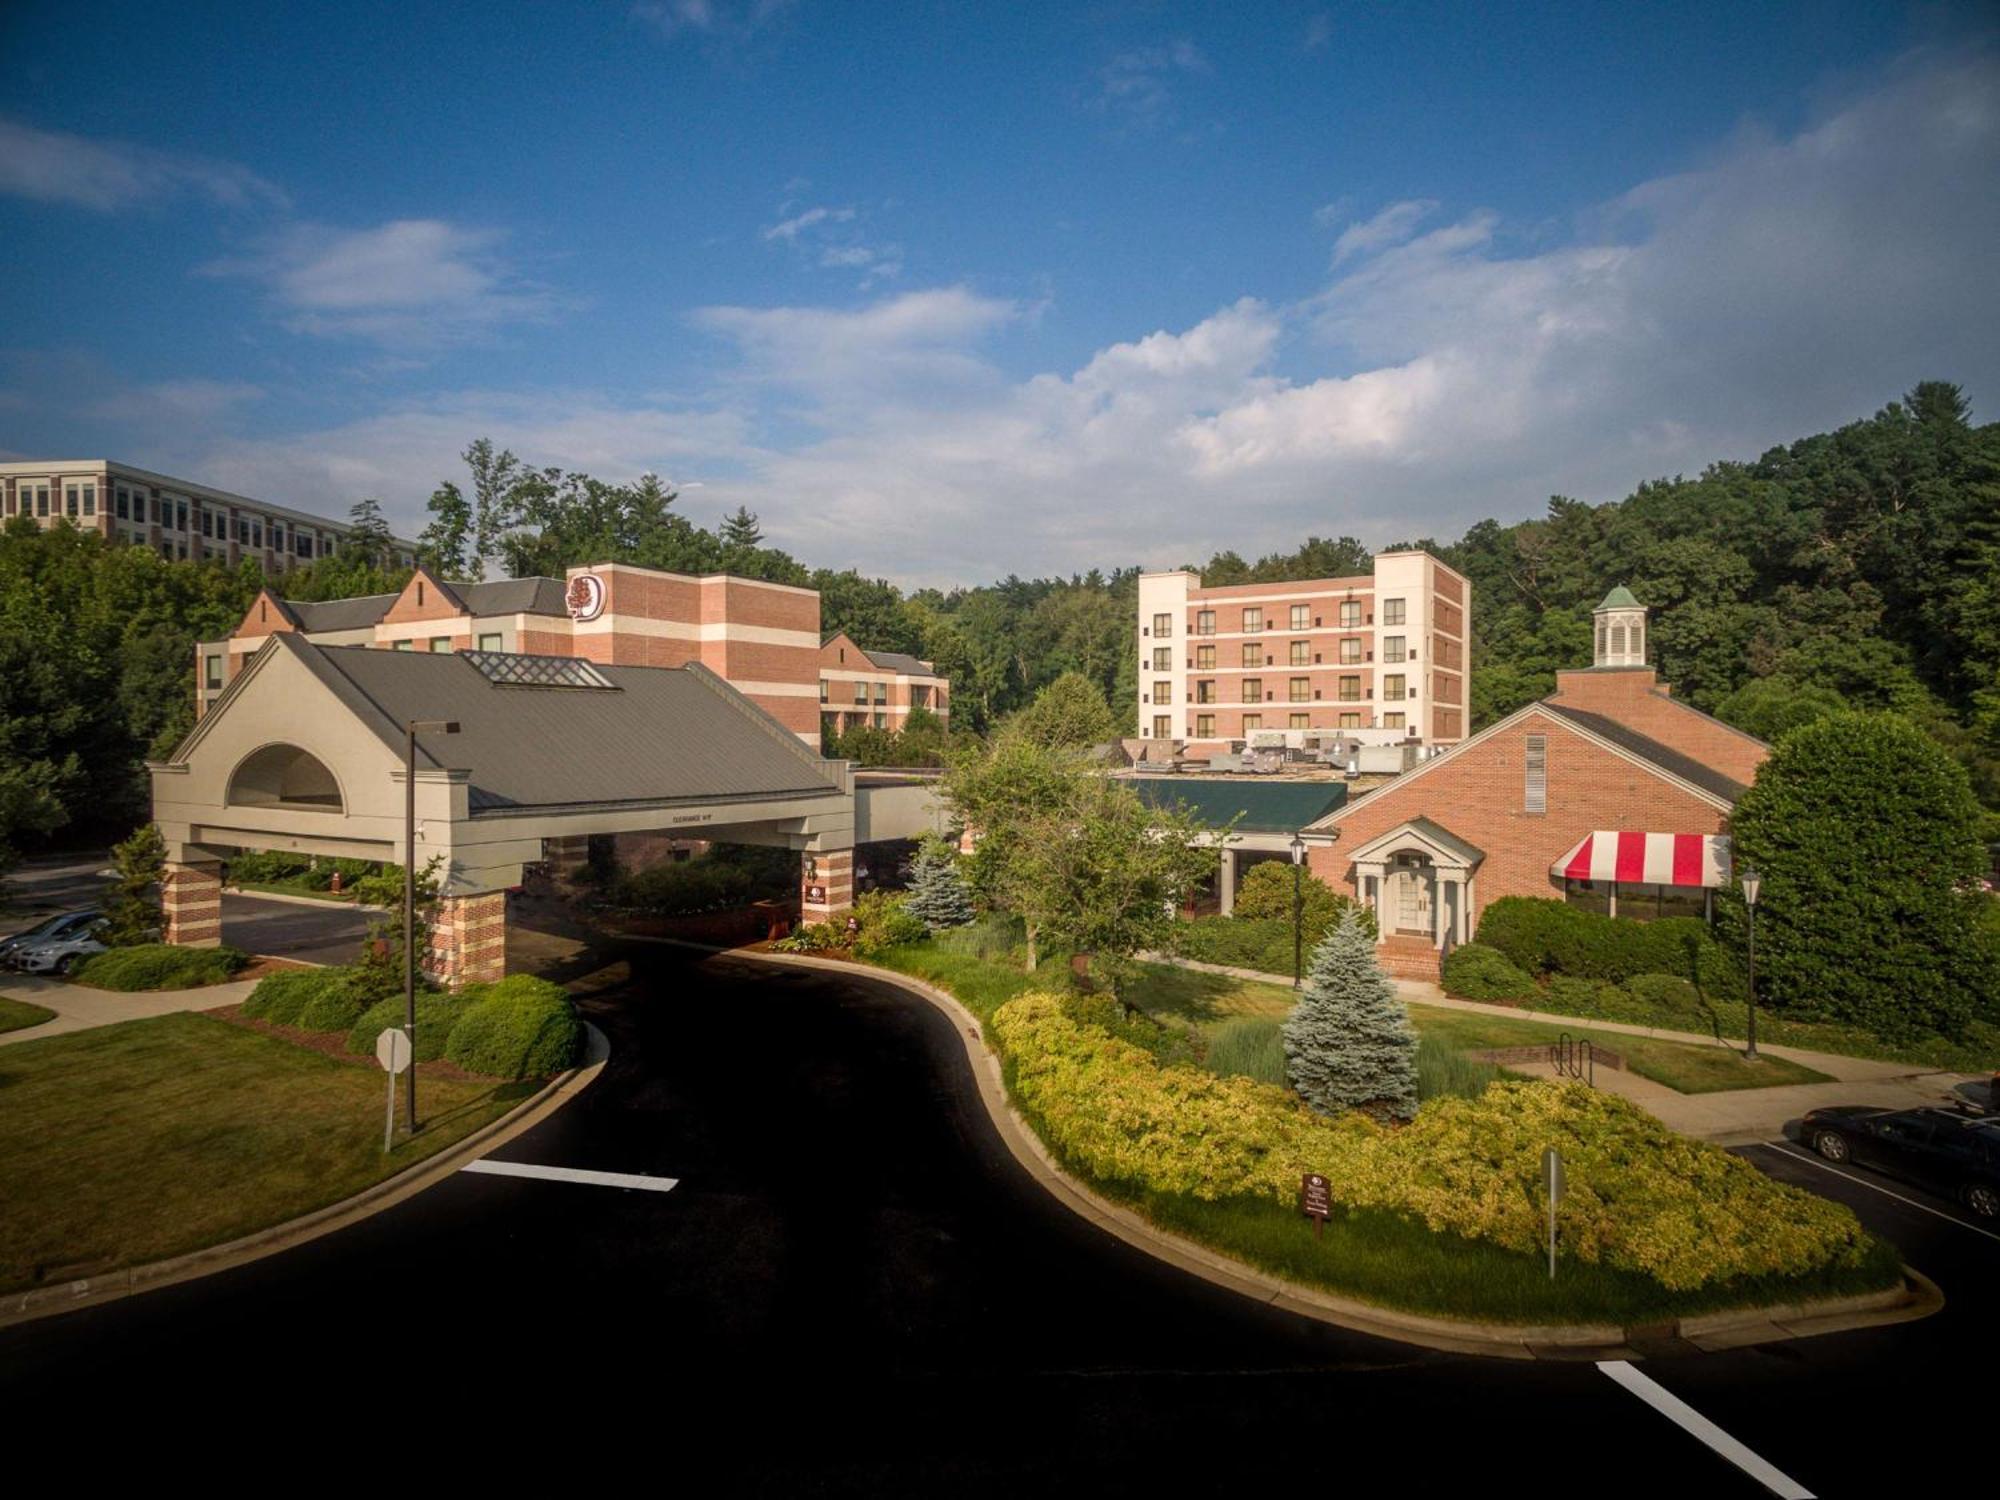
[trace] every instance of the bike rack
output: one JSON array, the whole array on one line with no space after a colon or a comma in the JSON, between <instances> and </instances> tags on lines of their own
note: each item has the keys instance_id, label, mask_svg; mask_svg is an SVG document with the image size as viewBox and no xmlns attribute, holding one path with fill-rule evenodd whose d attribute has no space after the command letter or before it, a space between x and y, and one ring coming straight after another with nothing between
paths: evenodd
<instances>
[{"instance_id":1,"label":"bike rack","mask_svg":"<svg viewBox=\"0 0 2000 1500\"><path fill-rule=\"evenodd\" d=\"M1564 1031L1549 1047L1549 1061L1558 1076L1584 1081L1594 1089L1594 1052L1592 1042L1586 1038L1574 1038Z\"/></svg>"}]
</instances>

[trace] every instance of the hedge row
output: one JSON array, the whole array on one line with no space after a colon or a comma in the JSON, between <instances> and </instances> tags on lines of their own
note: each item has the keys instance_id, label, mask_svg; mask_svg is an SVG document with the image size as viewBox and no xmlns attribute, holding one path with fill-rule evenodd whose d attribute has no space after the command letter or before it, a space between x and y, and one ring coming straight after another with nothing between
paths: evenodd
<instances>
[{"instance_id":1,"label":"hedge row","mask_svg":"<svg viewBox=\"0 0 2000 1500\"><path fill-rule=\"evenodd\" d=\"M1435 1100L1408 1126L1389 1130L1356 1113L1331 1119L1313 1115L1283 1088L1157 1062L1149 1053L1075 1018L1058 996L1031 993L1001 1006L992 1019L1021 1103L1060 1157L1091 1178L1140 1190L1214 1200L1251 1196L1291 1206L1304 1171L1324 1172L1343 1208L1388 1210L1420 1221L1429 1229L1532 1254L1544 1243L1545 1223L1538 1185L1542 1150L1554 1144L1568 1164L1562 1229L1568 1251L1587 1261L1642 1272L1670 1290L1687 1290L1759 1275L1797 1275L1865 1262L1871 1243L1846 1207L1776 1181L1721 1149L1679 1136L1624 1099L1579 1085L1496 1083L1476 1099Z\"/></svg>"},{"instance_id":2,"label":"hedge row","mask_svg":"<svg viewBox=\"0 0 2000 1500\"><path fill-rule=\"evenodd\" d=\"M73 969L71 979L98 988L117 991L152 991L196 988L227 981L249 962L248 954L231 947L195 948L155 943L112 948L90 957Z\"/></svg>"},{"instance_id":3,"label":"hedge row","mask_svg":"<svg viewBox=\"0 0 2000 1500\"><path fill-rule=\"evenodd\" d=\"M417 1060L444 1057L467 1072L508 1079L545 1076L573 1065L581 1050L583 1030L565 991L549 981L522 974L488 985L471 985L457 995L425 992L417 998ZM403 1025L406 1005L401 995L372 1001L360 977L347 968L289 970L265 977L242 1006L245 1016L310 1031L345 1033L347 1051L364 1054L372 1052L381 1030Z\"/></svg>"},{"instance_id":4,"label":"hedge row","mask_svg":"<svg viewBox=\"0 0 2000 1500\"><path fill-rule=\"evenodd\" d=\"M1645 922L1591 913L1556 899L1503 896L1486 907L1479 918L1478 943L1497 950L1518 968L1536 976L1559 974L1621 983L1644 974L1673 975L1693 983L1711 998L1743 999L1746 988L1741 968L1699 918L1668 918Z\"/></svg>"}]
</instances>

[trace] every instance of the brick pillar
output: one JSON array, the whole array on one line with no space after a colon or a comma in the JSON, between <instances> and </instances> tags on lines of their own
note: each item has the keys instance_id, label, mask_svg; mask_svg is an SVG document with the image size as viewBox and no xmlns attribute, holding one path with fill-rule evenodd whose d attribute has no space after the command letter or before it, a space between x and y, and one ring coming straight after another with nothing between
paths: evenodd
<instances>
[{"instance_id":1,"label":"brick pillar","mask_svg":"<svg viewBox=\"0 0 2000 1500\"><path fill-rule=\"evenodd\" d=\"M162 874L163 942L179 946L215 947L221 944L221 885L219 865L167 863Z\"/></svg>"},{"instance_id":2,"label":"brick pillar","mask_svg":"<svg viewBox=\"0 0 2000 1500\"><path fill-rule=\"evenodd\" d=\"M544 856L551 868L551 873L558 879L569 879L587 863L589 839L588 834L544 838Z\"/></svg>"},{"instance_id":3,"label":"brick pillar","mask_svg":"<svg viewBox=\"0 0 2000 1500\"><path fill-rule=\"evenodd\" d=\"M506 891L493 891L440 899L434 914L425 973L455 991L467 984L497 981L505 976L506 936Z\"/></svg>"},{"instance_id":4,"label":"brick pillar","mask_svg":"<svg viewBox=\"0 0 2000 1500\"><path fill-rule=\"evenodd\" d=\"M825 922L853 906L853 852L851 848L841 850L808 852L802 857L801 918L804 923Z\"/></svg>"}]
</instances>

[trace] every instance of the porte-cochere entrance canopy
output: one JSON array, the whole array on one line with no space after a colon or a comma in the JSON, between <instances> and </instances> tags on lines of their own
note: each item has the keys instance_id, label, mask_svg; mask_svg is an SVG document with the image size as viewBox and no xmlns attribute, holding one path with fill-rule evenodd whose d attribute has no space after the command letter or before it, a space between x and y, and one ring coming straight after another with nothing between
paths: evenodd
<instances>
[{"instance_id":1,"label":"porte-cochere entrance canopy","mask_svg":"<svg viewBox=\"0 0 2000 1500\"><path fill-rule=\"evenodd\" d=\"M703 667L645 668L478 652L433 654L314 644L290 633L270 637L169 760L151 765L155 818L167 842L169 939L211 943L219 932L218 864L240 849L275 849L400 863L404 857L406 725L412 721L454 721L459 732L419 736L415 780L417 866L439 855L446 905L519 885L523 865L542 859L546 840L664 828L697 837L780 846L813 853L823 870L846 870L856 834L856 797L847 765L823 760L780 723ZM884 828L871 837L908 837L902 828Z\"/></svg>"}]
</instances>

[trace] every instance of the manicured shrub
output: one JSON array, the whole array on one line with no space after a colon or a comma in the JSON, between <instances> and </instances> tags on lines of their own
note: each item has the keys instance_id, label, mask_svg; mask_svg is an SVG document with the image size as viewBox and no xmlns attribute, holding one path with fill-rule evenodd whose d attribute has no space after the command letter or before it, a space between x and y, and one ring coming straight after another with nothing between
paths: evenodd
<instances>
[{"instance_id":1,"label":"manicured shrub","mask_svg":"<svg viewBox=\"0 0 2000 1500\"><path fill-rule=\"evenodd\" d=\"M776 942L773 947L779 951L795 953L817 953L844 949L851 940L843 925L822 922L803 924L788 936Z\"/></svg>"},{"instance_id":2,"label":"manicured shrub","mask_svg":"<svg viewBox=\"0 0 2000 1500\"><path fill-rule=\"evenodd\" d=\"M1264 1083L1282 1086L1286 1079L1286 1060L1280 1020L1270 1017L1237 1017L1218 1026L1209 1036L1203 1062L1208 1071L1222 1077L1245 1077Z\"/></svg>"},{"instance_id":3,"label":"manicured shrub","mask_svg":"<svg viewBox=\"0 0 2000 1500\"><path fill-rule=\"evenodd\" d=\"M1300 998L1281 1027L1289 1082L1312 1109L1330 1115L1358 1109L1383 1119L1409 1119L1417 1113L1416 1038L1404 1004L1375 957L1374 940L1353 912L1345 913L1313 953Z\"/></svg>"},{"instance_id":4,"label":"manicured shrub","mask_svg":"<svg viewBox=\"0 0 2000 1500\"><path fill-rule=\"evenodd\" d=\"M228 861L227 872L231 881L246 881L264 884L286 883L307 871L312 863L310 856L284 851L246 851L237 854Z\"/></svg>"},{"instance_id":5,"label":"manicured shrub","mask_svg":"<svg viewBox=\"0 0 2000 1500\"><path fill-rule=\"evenodd\" d=\"M942 840L928 837L921 845L914 864L911 888L904 908L933 932L962 926L974 920L976 909L971 892L958 868L956 852Z\"/></svg>"},{"instance_id":6,"label":"manicured shrub","mask_svg":"<svg viewBox=\"0 0 2000 1500\"><path fill-rule=\"evenodd\" d=\"M1246 920L1279 919L1289 925L1294 917L1294 867L1285 860L1265 860L1253 865L1238 883L1232 916ZM1300 906L1308 945L1315 945L1347 909L1366 910L1307 870L1299 871Z\"/></svg>"},{"instance_id":7,"label":"manicured shrub","mask_svg":"<svg viewBox=\"0 0 2000 1500\"><path fill-rule=\"evenodd\" d=\"M1538 991L1532 979L1500 952L1480 942L1454 948L1441 965L1441 983L1447 993L1458 998L1481 1001L1515 1001L1536 999Z\"/></svg>"},{"instance_id":8,"label":"manicured shrub","mask_svg":"<svg viewBox=\"0 0 2000 1500\"><path fill-rule=\"evenodd\" d=\"M363 995L353 983L348 971L339 969L321 970L323 982L302 1005L294 1024L305 1031L347 1033L356 1023L367 1006Z\"/></svg>"},{"instance_id":9,"label":"manicured shrub","mask_svg":"<svg viewBox=\"0 0 2000 1500\"><path fill-rule=\"evenodd\" d=\"M225 982L248 963L248 955L231 947L195 948L150 943L110 949L81 962L69 976L77 982L99 988L118 991L149 991L190 989Z\"/></svg>"},{"instance_id":10,"label":"manicured shrub","mask_svg":"<svg viewBox=\"0 0 2000 1500\"><path fill-rule=\"evenodd\" d=\"M745 905L753 898L753 881L749 872L709 857L659 864L615 879L609 891L612 904L656 915L687 915Z\"/></svg>"},{"instance_id":11,"label":"manicured shrub","mask_svg":"<svg viewBox=\"0 0 2000 1500\"><path fill-rule=\"evenodd\" d=\"M421 991L416 998L417 1021L415 1054L417 1062L428 1061L444 1056L450 1031L475 1002L474 996L435 991ZM381 1032L386 1029L403 1027L406 1017L405 999L398 995L377 1002L364 1011L350 1029L346 1047L351 1054L372 1055Z\"/></svg>"},{"instance_id":12,"label":"manicured shrub","mask_svg":"<svg viewBox=\"0 0 2000 1500\"><path fill-rule=\"evenodd\" d=\"M1066 1016L1080 1025L1092 1027L1140 1049L1162 1064L1194 1064L1198 1052L1192 1032L1186 1026L1166 1023L1144 1013L1129 1009L1112 994L1104 991L1071 991L1061 996Z\"/></svg>"},{"instance_id":13,"label":"manicured shrub","mask_svg":"<svg viewBox=\"0 0 2000 1500\"><path fill-rule=\"evenodd\" d=\"M1872 1244L1846 1207L1768 1178L1746 1159L1676 1134L1624 1099L1579 1085L1502 1081L1474 1099L1439 1098L1406 1127L1387 1128L1354 1111L1330 1119L1312 1114L1283 1089L1189 1067L1163 1067L1143 1050L1075 1020L1057 995L1030 994L1001 1005L992 1019L1019 1103L1060 1159L1087 1177L1128 1190L1215 1200L1253 1196L1291 1208L1304 1172L1324 1173L1341 1208L1385 1210L1420 1221L1429 1229L1534 1255L1543 1243L1545 1223L1538 1186L1542 1150L1552 1145L1563 1152L1568 1182L1560 1221L1566 1255L1648 1274L1667 1289L1687 1290L1759 1275L1795 1275L1866 1262Z\"/></svg>"},{"instance_id":14,"label":"manicured shrub","mask_svg":"<svg viewBox=\"0 0 2000 1500\"><path fill-rule=\"evenodd\" d=\"M298 1025L304 1009L330 986L345 986L347 976L339 969L324 968L280 971L263 977L243 1004L242 1012L245 1016L279 1025Z\"/></svg>"},{"instance_id":15,"label":"manicured shrub","mask_svg":"<svg viewBox=\"0 0 2000 1500\"><path fill-rule=\"evenodd\" d=\"M1479 917L1479 943L1499 950L1516 966L1533 975L1564 974L1619 983L1641 973L1678 974L1697 984L1712 997L1741 998L1744 980L1737 964L1700 919L1689 917L1644 921L1604 916L1550 898L1502 897L1491 903Z\"/></svg>"},{"instance_id":16,"label":"manicured shrub","mask_svg":"<svg viewBox=\"0 0 2000 1500\"><path fill-rule=\"evenodd\" d=\"M887 948L925 940L930 933L926 924L907 909L907 898L900 894L877 890L865 893L858 898L853 913L860 926L852 944L855 955L864 958L873 957Z\"/></svg>"},{"instance_id":17,"label":"manicured shrub","mask_svg":"<svg viewBox=\"0 0 2000 1500\"><path fill-rule=\"evenodd\" d=\"M1549 980L1540 1002L1546 1008L1570 1015L1630 1019L1635 1007L1633 997L1624 989L1605 980L1581 978L1557 974Z\"/></svg>"},{"instance_id":18,"label":"manicured shrub","mask_svg":"<svg viewBox=\"0 0 2000 1500\"><path fill-rule=\"evenodd\" d=\"M1694 1023L1702 1020L1704 1013L1702 996L1693 984L1677 975L1661 974L1641 974L1630 979L1625 986L1631 997L1648 1015L1661 1015L1670 1021Z\"/></svg>"},{"instance_id":19,"label":"manicured shrub","mask_svg":"<svg viewBox=\"0 0 2000 1500\"><path fill-rule=\"evenodd\" d=\"M546 1076L571 1066L580 1054L583 1032L568 996L559 985L532 976L516 975L490 985L468 986L464 997L471 1002L452 1029L446 1042L445 1058L465 1071L508 1079Z\"/></svg>"}]
</instances>

